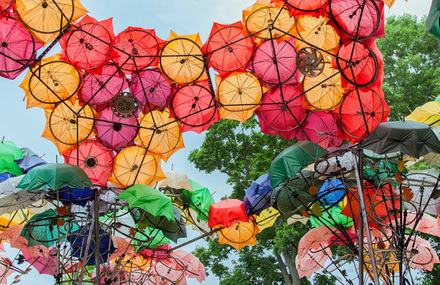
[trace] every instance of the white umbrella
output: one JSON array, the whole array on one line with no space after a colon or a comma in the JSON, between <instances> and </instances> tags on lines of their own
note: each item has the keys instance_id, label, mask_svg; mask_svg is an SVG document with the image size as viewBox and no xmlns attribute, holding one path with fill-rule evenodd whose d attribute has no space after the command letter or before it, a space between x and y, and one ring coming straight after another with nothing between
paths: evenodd
<instances>
[{"instance_id":1,"label":"white umbrella","mask_svg":"<svg viewBox=\"0 0 440 285\"><path fill-rule=\"evenodd\" d=\"M25 208L34 203L42 199L42 195L40 191L35 191L27 192L25 189L15 188L24 176L25 175L20 176L14 177L8 179L0 184L0 215Z\"/></svg>"}]
</instances>

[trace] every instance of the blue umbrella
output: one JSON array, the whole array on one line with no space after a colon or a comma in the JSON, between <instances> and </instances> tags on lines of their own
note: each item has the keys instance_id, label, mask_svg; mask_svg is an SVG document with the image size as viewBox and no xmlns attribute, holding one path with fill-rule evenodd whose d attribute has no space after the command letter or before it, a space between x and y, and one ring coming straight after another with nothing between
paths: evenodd
<instances>
[{"instance_id":1,"label":"blue umbrella","mask_svg":"<svg viewBox=\"0 0 440 285\"><path fill-rule=\"evenodd\" d=\"M17 164L23 171L23 173L26 173L33 168L40 165L46 164L47 162L43 159L37 156L26 156L22 158L15 160Z\"/></svg>"},{"instance_id":2,"label":"blue umbrella","mask_svg":"<svg viewBox=\"0 0 440 285\"><path fill-rule=\"evenodd\" d=\"M84 206L88 203L86 202L90 201L94 200L94 191L86 186L84 189L76 188L70 188L66 186L56 191L52 191L47 194L47 196L53 199L59 200L65 205L70 205L70 202L71 203L85 207Z\"/></svg>"},{"instance_id":3,"label":"blue umbrella","mask_svg":"<svg viewBox=\"0 0 440 285\"><path fill-rule=\"evenodd\" d=\"M0 182L3 182L12 177L13 177L13 175L9 173L5 173L7 172L3 173L0 173Z\"/></svg>"},{"instance_id":4,"label":"blue umbrella","mask_svg":"<svg viewBox=\"0 0 440 285\"><path fill-rule=\"evenodd\" d=\"M320 189L318 193L318 198L322 204L335 204L341 201L343 197L345 194L345 187L343 183L339 179L335 178L333 179L327 179L324 183Z\"/></svg>"},{"instance_id":5,"label":"blue umbrella","mask_svg":"<svg viewBox=\"0 0 440 285\"><path fill-rule=\"evenodd\" d=\"M244 201L245 207L246 212L248 216L259 213L270 206L270 199L272 192L269 174L267 173L259 177L256 181L252 182L251 186L247 189Z\"/></svg>"}]
</instances>

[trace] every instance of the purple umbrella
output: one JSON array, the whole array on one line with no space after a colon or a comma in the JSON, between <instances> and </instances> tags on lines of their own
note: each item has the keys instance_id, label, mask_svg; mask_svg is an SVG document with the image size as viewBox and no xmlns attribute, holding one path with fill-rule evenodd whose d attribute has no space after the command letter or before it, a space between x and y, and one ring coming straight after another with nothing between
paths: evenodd
<instances>
[{"instance_id":1,"label":"purple umbrella","mask_svg":"<svg viewBox=\"0 0 440 285\"><path fill-rule=\"evenodd\" d=\"M99 119L96 124L97 137L108 147L114 149L118 149L126 146L132 142L135 137L137 133L138 127L138 123L135 116L125 118L117 117L109 107L101 112Z\"/></svg>"},{"instance_id":2,"label":"purple umbrella","mask_svg":"<svg viewBox=\"0 0 440 285\"><path fill-rule=\"evenodd\" d=\"M133 93L139 102L143 106L147 106L148 103L156 106L162 109L168 105L171 94L171 87L165 78L161 73L156 70L152 69L148 69L143 71L138 74L134 73L132 76L132 80L131 93Z\"/></svg>"}]
</instances>

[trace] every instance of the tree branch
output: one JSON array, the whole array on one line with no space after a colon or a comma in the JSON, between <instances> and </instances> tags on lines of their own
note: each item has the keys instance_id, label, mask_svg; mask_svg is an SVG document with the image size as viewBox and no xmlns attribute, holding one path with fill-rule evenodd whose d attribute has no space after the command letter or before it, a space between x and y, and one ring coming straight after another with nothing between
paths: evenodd
<instances>
[{"instance_id":1,"label":"tree branch","mask_svg":"<svg viewBox=\"0 0 440 285\"><path fill-rule=\"evenodd\" d=\"M278 267L280 268L282 276L283 276L284 282L287 285L293 285L292 282L292 281L288 273L286 266L281 257L279 254L275 254L276 258L278 262Z\"/></svg>"},{"instance_id":2,"label":"tree branch","mask_svg":"<svg viewBox=\"0 0 440 285\"><path fill-rule=\"evenodd\" d=\"M246 189L250 186L244 184L239 178L238 176L228 171L224 170L220 168L217 168L219 171L232 177L235 179L236 183L238 183L244 187L244 189Z\"/></svg>"},{"instance_id":3,"label":"tree branch","mask_svg":"<svg viewBox=\"0 0 440 285\"><path fill-rule=\"evenodd\" d=\"M292 251L292 255L288 252L287 251L283 251L282 254L285 260L290 273L290 275L292 282L293 285L301 285L301 280L300 280L298 272L294 264L292 256L295 256L297 252L296 253L296 249L293 249Z\"/></svg>"}]
</instances>

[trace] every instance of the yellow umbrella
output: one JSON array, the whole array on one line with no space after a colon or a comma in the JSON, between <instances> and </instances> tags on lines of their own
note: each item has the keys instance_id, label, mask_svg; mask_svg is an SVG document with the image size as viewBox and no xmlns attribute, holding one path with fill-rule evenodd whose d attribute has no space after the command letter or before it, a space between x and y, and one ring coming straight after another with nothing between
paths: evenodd
<instances>
[{"instance_id":1,"label":"yellow umbrella","mask_svg":"<svg viewBox=\"0 0 440 285\"><path fill-rule=\"evenodd\" d=\"M75 145L85 140L90 137L95 135L93 131L94 127L95 112L90 105L80 106L78 100L74 105L68 101L60 104L52 111L46 109L46 125L42 135L45 138L53 142L57 147L61 154L70 149Z\"/></svg>"},{"instance_id":2,"label":"yellow umbrella","mask_svg":"<svg viewBox=\"0 0 440 285\"><path fill-rule=\"evenodd\" d=\"M15 225L24 225L27 221L27 220L33 216L33 214L27 209L22 210L19 210L4 214L0 216L0 232L2 232L8 228L9 228Z\"/></svg>"},{"instance_id":3,"label":"yellow umbrella","mask_svg":"<svg viewBox=\"0 0 440 285\"><path fill-rule=\"evenodd\" d=\"M168 109L163 110L165 111L154 110L146 114L140 119L137 140L139 142L148 149L148 152L161 158L165 161L167 161L171 155L175 153L179 149L184 148L183 138L182 137L179 124L174 118L170 118L170 113Z\"/></svg>"},{"instance_id":4,"label":"yellow umbrella","mask_svg":"<svg viewBox=\"0 0 440 285\"><path fill-rule=\"evenodd\" d=\"M299 18L296 24L298 34L300 39L296 41L297 47L298 50L302 48L310 46L314 46L326 50L331 50L337 48L339 45L339 37L337 33L333 27L327 24L329 19L321 16L317 18L310 16L305 16L300 18Z\"/></svg>"},{"instance_id":5,"label":"yellow umbrella","mask_svg":"<svg viewBox=\"0 0 440 285\"><path fill-rule=\"evenodd\" d=\"M322 73L315 77L306 76L303 82L303 87L304 97L309 106L304 106L305 108L313 110L320 110L329 111L334 108L338 106L341 102L345 92L341 82L341 76L339 70L332 68L330 64L326 62L323 69Z\"/></svg>"},{"instance_id":6,"label":"yellow umbrella","mask_svg":"<svg viewBox=\"0 0 440 285\"><path fill-rule=\"evenodd\" d=\"M404 119L409 120L428 124L432 124L434 123L439 124L440 118L440 102L434 101L430 101L419 107L418 107L408 116Z\"/></svg>"},{"instance_id":7,"label":"yellow umbrella","mask_svg":"<svg viewBox=\"0 0 440 285\"><path fill-rule=\"evenodd\" d=\"M396 0L382 0L388 7L392 7L394 4Z\"/></svg>"},{"instance_id":8,"label":"yellow umbrella","mask_svg":"<svg viewBox=\"0 0 440 285\"><path fill-rule=\"evenodd\" d=\"M140 270L144 271L151 267L151 260L149 259L145 259L142 255L138 254L133 255L131 254L125 254L121 262L121 263L124 267L123 268L124 271L133 271Z\"/></svg>"},{"instance_id":9,"label":"yellow umbrella","mask_svg":"<svg viewBox=\"0 0 440 285\"><path fill-rule=\"evenodd\" d=\"M280 214L279 211L272 207L269 207L261 212L258 216L255 217L255 222L259 229L259 231L261 231L267 228L272 227L276 220Z\"/></svg>"},{"instance_id":10,"label":"yellow umbrella","mask_svg":"<svg viewBox=\"0 0 440 285\"><path fill-rule=\"evenodd\" d=\"M29 29L32 34L44 44L46 44L53 40L62 31L70 26L78 19L83 16L88 12L82 5L79 0L15 0L15 6L17 15L20 21Z\"/></svg>"},{"instance_id":11,"label":"yellow umbrella","mask_svg":"<svg viewBox=\"0 0 440 285\"><path fill-rule=\"evenodd\" d=\"M258 228L252 220L249 222L237 222L232 226L228 228L223 229L218 232L219 244L228 244L232 246L239 251L240 251L243 246L248 245L257 245L257 241L256 241L255 237L259 230Z\"/></svg>"},{"instance_id":12,"label":"yellow umbrella","mask_svg":"<svg viewBox=\"0 0 440 285\"><path fill-rule=\"evenodd\" d=\"M263 88L260 83L257 76L250 72L234 72L223 80L218 76L216 76L217 94L217 98L221 105L219 112L220 118L225 118L244 122L253 115L254 110L258 108L263 94L267 91L267 88Z\"/></svg>"},{"instance_id":13,"label":"yellow umbrella","mask_svg":"<svg viewBox=\"0 0 440 285\"><path fill-rule=\"evenodd\" d=\"M200 39L199 34L179 36L171 30L170 36L167 41L161 52L160 59L160 67L165 76L173 82L180 84L187 84L206 78L206 74L203 76L205 64L204 60L204 56L201 50L202 43Z\"/></svg>"},{"instance_id":14,"label":"yellow umbrella","mask_svg":"<svg viewBox=\"0 0 440 285\"><path fill-rule=\"evenodd\" d=\"M118 187L125 188L135 184L139 184L152 185L156 182L166 178L160 166L160 159L154 156L147 154L147 150L140 146L129 146L118 153L114 159L114 165L112 173L109 179L111 183Z\"/></svg>"},{"instance_id":15,"label":"yellow umbrella","mask_svg":"<svg viewBox=\"0 0 440 285\"><path fill-rule=\"evenodd\" d=\"M71 65L63 61L59 60L60 55L57 54L42 60L40 64L29 70L25 78L19 86L25 91L27 99L27 107L38 107L47 109L54 108L54 104L62 102L69 99L73 104L75 101L75 96L82 84L82 76L81 72Z\"/></svg>"}]
</instances>

